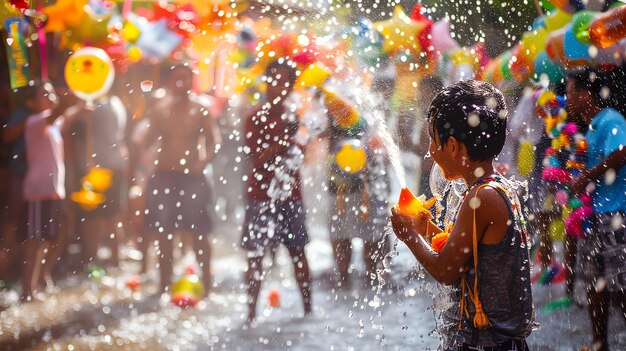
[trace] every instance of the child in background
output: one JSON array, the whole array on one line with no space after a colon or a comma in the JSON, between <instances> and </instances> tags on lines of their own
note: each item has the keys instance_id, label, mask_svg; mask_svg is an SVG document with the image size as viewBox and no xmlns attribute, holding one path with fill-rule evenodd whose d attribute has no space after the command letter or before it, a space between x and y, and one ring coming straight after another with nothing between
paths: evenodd
<instances>
[{"instance_id":1,"label":"child in background","mask_svg":"<svg viewBox=\"0 0 626 351\"><path fill-rule=\"evenodd\" d=\"M431 138L430 151L434 161L440 166L447 180L463 179L468 187L452 225L448 241L439 253L435 252L430 243L431 237L443 231L432 222L427 214L407 215L394 208L392 212L392 222L395 233L409 248L415 257L438 282L455 287L452 298L454 302L443 314L445 332L443 350L529 350L526 341L533 326L534 312L530 279L529 240L524 217L517 195L509 182L495 171L493 161L500 152L505 142L507 113L504 98L500 92L488 83L470 80L457 83L441 91L434 99L429 110L428 123Z\"/></svg>"},{"instance_id":2,"label":"child in background","mask_svg":"<svg viewBox=\"0 0 626 351\"><path fill-rule=\"evenodd\" d=\"M568 113L585 121L590 126L585 136L588 143L587 166L579 178L573 181L569 188L576 194L587 192L592 193L594 214L591 227L586 236L582 238L579 247L580 273L587 284L589 308L593 334L593 350L608 350L608 326L609 306L611 302L620 307L622 317L626 318L626 232L624 224L626 213L626 164L626 123L624 116L614 109L607 106L611 92L597 72L588 70L570 72L567 78L566 85Z\"/></svg>"},{"instance_id":3,"label":"child in background","mask_svg":"<svg viewBox=\"0 0 626 351\"><path fill-rule=\"evenodd\" d=\"M74 103L74 99L68 96L59 99L50 83L38 82L32 82L24 91L25 107L30 111L25 126L25 139L27 170L23 186L24 197L28 204L27 235L25 265L22 275L22 291L21 300L26 302L32 300L37 283L42 274L47 283L51 282L50 274L53 262L57 259L52 257L51 253L60 233L63 201L65 197L65 175L63 142L60 129L60 123L54 123Z\"/></svg>"}]
</instances>

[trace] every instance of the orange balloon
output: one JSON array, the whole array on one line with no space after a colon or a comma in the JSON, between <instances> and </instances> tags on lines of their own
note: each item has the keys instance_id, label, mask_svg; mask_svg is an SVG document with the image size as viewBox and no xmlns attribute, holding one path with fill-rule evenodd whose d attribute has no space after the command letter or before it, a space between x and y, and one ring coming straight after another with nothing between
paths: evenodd
<instances>
[{"instance_id":1,"label":"orange balloon","mask_svg":"<svg viewBox=\"0 0 626 351\"><path fill-rule=\"evenodd\" d=\"M268 293L268 305L273 308L276 308L280 306L281 295L279 290L275 289L270 289Z\"/></svg>"},{"instance_id":2,"label":"orange balloon","mask_svg":"<svg viewBox=\"0 0 626 351\"><path fill-rule=\"evenodd\" d=\"M613 45L626 36L626 6L623 5L601 14L590 23L590 40L595 45L602 48L606 48Z\"/></svg>"}]
</instances>

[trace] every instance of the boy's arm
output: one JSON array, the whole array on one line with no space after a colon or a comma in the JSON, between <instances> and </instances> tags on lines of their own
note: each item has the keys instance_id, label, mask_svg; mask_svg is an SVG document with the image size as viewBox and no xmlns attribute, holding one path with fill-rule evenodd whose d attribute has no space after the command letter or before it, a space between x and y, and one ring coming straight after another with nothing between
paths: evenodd
<instances>
[{"instance_id":1,"label":"boy's arm","mask_svg":"<svg viewBox=\"0 0 626 351\"><path fill-rule=\"evenodd\" d=\"M617 170L626 164L626 147L622 147L621 149L614 151L600 163L596 166L583 172L580 177L574 180L570 188L574 194L579 194L586 190L588 183L595 181L601 177L610 169Z\"/></svg>"},{"instance_id":2,"label":"boy's arm","mask_svg":"<svg viewBox=\"0 0 626 351\"><path fill-rule=\"evenodd\" d=\"M490 231L488 241L499 242L503 239L508 227L506 223L509 219L508 208L506 203L497 190L487 187L480 191L476 197L476 189L472 190L464 200L449 238L441 253L437 254L433 250L428 237L422 235L414 228L404 228L397 224L399 214L395 210L392 219L394 226L394 231L404 231L409 233L398 237L404 236L407 240L403 240L416 258L436 281L446 285L451 285L458 282L463 272L470 262L473 252L474 210L470 205L478 202L474 200L475 196L480 203L475 212L477 242L480 242L490 226L504 229L499 231L495 230ZM431 236L441 231L437 229L429 232Z\"/></svg>"}]
</instances>

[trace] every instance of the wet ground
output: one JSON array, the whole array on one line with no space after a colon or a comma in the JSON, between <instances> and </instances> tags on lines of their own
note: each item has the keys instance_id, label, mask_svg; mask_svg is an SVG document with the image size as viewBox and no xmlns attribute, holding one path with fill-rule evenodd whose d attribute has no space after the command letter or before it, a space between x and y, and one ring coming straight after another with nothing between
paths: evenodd
<instances>
[{"instance_id":1,"label":"wet ground","mask_svg":"<svg viewBox=\"0 0 626 351\"><path fill-rule=\"evenodd\" d=\"M431 298L438 288L427 277L410 279L414 261L403 246L399 245L399 255L393 259L391 280L396 283L394 289L383 288L380 307L372 308L375 294L360 273L363 268L356 256L352 286L339 289L329 282L328 272L331 266L330 248L322 230L318 230L308 248L309 259L314 270L313 315L303 317L299 294L292 278L291 267L285 252L279 252L273 265L269 257L265 262L271 268L262 289L259 306L259 320L251 325L245 325L246 307L242 279L245 263L243 254L228 244L232 237L218 233L215 244L217 256L214 261L215 287L209 295L197 308L182 310L155 293L154 278L157 272L152 270L134 295L126 286L126 281L139 267L136 261L126 259L120 269L97 281L75 277L62 282L60 291L47 293L45 302L34 302L22 305L11 302L15 294L3 292L5 308L0 314L0 349L47 350L268 350L286 349L307 350L421 350L436 349L438 344ZM535 287L535 303L541 328L533 333L529 340L532 350L578 350L589 343L589 324L585 309L578 307L547 313L541 308L562 293L562 284L551 287ZM626 331L622 320L613 315L611 322L611 344L615 350L626 348ZM281 293L281 306L273 309L267 305L268 289L278 289ZM580 288L579 300L585 300Z\"/></svg>"}]
</instances>

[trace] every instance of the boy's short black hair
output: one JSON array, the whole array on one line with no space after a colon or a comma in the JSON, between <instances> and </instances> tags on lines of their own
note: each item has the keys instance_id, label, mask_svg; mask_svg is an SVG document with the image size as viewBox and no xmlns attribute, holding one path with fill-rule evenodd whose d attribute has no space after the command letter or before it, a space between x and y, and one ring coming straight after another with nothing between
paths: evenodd
<instances>
[{"instance_id":1,"label":"boy's short black hair","mask_svg":"<svg viewBox=\"0 0 626 351\"><path fill-rule=\"evenodd\" d=\"M602 89L605 85L604 78L602 74L596 70L589 68L585 68L581 69L573 70L567 73L566 77L572 81L573 81L575 89L589 91L597 104L602 107L606 107L607 103L606 99L601 96Z\"/></svg>"},{"instance_id":2,"label":"boy's short black hair","mask_svg":"<svg viewBox=\"0 0 626 351\"><path fill-rule=\"evenodd\" d=\"M437 135L442 145L446 144L450 137L453 137L466 146L469 158L475 161L484 161L495 158L502 150L506 137L507 112L504 97L500 91L487 82L475 80L468 80L459 82L443 89L436 95L431 104L428 116L429 134L433 137Z\"/></svg>"}]
</instances>

